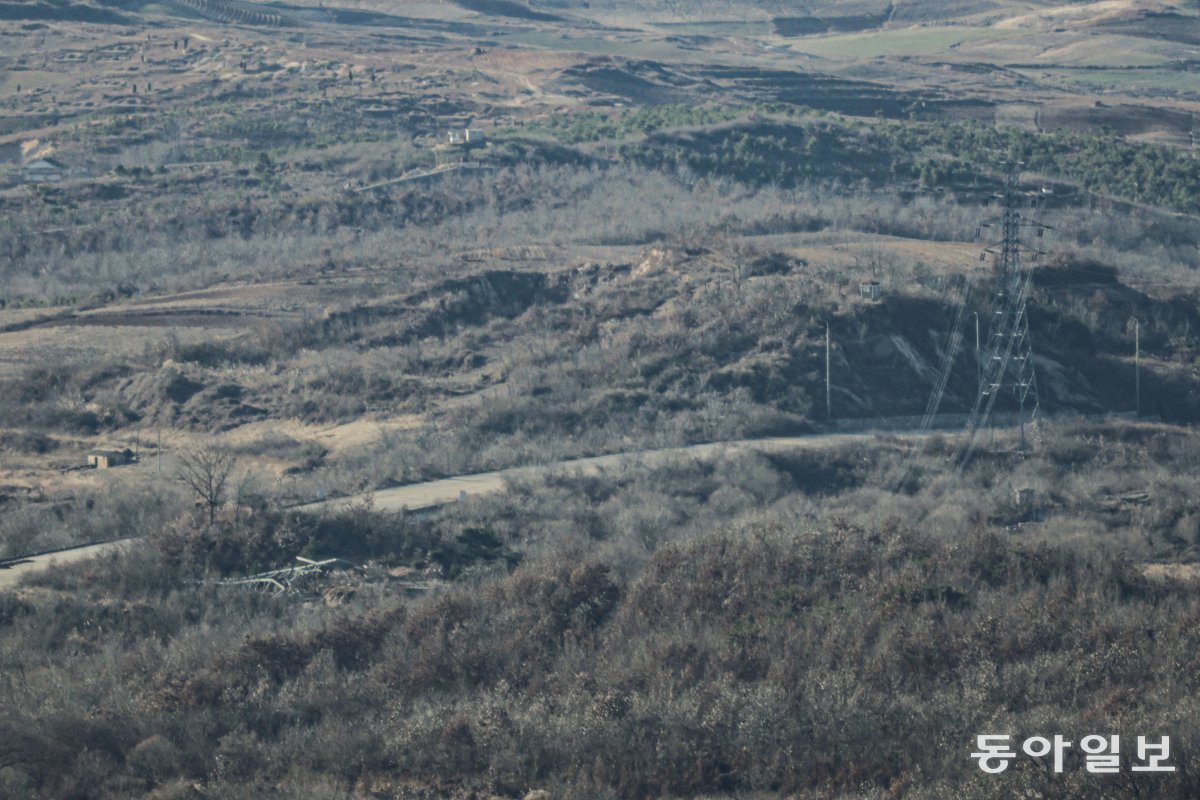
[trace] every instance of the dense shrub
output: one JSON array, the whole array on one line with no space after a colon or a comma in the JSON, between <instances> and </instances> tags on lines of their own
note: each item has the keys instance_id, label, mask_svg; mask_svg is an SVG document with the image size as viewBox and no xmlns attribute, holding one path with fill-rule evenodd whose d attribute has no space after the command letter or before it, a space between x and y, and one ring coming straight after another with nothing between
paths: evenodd
<instances>
[{"instance_id":1,"label":"dense shrub","mask_svg":"<svg viewBox=\"0 0 1200 800\"><path fill-rule=\"evenodd\" d=\"M1175 773L1113 783L1113 796L1191 798L1197 791L1196 629L1200 607L1190 584L1154 577L1142 565L1184 518L1165 512L1118 521L1111 500L1160 461L1179 473L1153 476L1154 495L1173 499L1199 466L1192 436L1157 425L1088 424L1048 429L1045 457L981 453L961 479L940 471L941 448L926 451L912 495L885 495L876 488L902 454L885 441L870 449L668 463L654 469L516 481L503 496L471 499L426 519L374 512L368 504L306 524L286 514L258 509L208 525L181 519L148 550L42 576L38 592L11 598L0 609L0 667L12 677L0 787L25 797L172 795L194 784L213 797L289 797L309 782L333 798L367 785L383 797L523 795L536 786L562 797L731 796L989 798L1024 793L1083 800L1096 794L1081 768L1057 775L1030 761L998 777L982 776L968 757L978 732L1171 736ZM323 605L312 592L274 596L214 585L215 572L253 569L306 547L313 553L419 559L429 576L460 577L424 597L407 597L391 583L357 579L336 605ZM1043 487L1042 522L1011 529L989 519L1017 485ZM1068 441L1102 439L1106 446L1072 450ZM947 504L964 504L963 517L946 516Z\"/></svg>"}]
</instances>

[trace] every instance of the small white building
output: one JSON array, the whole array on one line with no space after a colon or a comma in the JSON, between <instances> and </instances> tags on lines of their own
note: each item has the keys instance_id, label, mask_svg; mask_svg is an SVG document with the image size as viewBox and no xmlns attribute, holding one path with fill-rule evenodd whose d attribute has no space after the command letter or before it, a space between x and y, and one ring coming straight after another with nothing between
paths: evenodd
<instances>
[{"instance_id":1,"label":"small white building","mask_svg":"<svg viewBox=\"0 0 1200 800\"><path fill-rule=\"evenodd\" d=\"M881 285L878 281L870 280L872 281L862 281L860 284L860 297L867 300L876 301L880 300L882 292Z\"/></svg>"},{"instance_id":2,"label":"small white building","mask_svg":"<svg viewBox=\"0 0 1200 800\"><path fill-rule=\"evenodd\" d=\"M450 145L464 145L479 144L483 142L484 138L483 134L479 131L468 128L458 130L453 130L448 133L446 142Z\"/></svg>"},{"instance_id":3,"label":"small white building","mask_svg":"<svg viewBox=\"0 0 1200 800\"><path fill-rule=\"evenodd\" d=\"M22 168L22 177L25 182L34 183L59 182L66 176L66 166L57 160L47 157L25 164Z\"/></svg>"}]
</instances>

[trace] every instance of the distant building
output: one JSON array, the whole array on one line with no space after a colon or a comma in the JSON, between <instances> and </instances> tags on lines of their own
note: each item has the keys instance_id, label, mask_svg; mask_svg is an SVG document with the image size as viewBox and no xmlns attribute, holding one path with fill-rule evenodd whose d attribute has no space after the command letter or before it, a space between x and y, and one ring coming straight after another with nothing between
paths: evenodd
<instances>
[{"instance_id":1,"label":"distant building","mask_svg":"<svg viewBox=\"0 0 1200 800\"><path fill-rule=\"evenodd\" d=\"M34 183L57 182L63 180L66 172L66 166L53 158L42 158L25 165L22 169L22 177L27 182Z\"/></svg>"},{"instance_id":2,"label":"distant building","mask_svg":"<svg viewBox=\"0 0 1200 800\"><path fill-rule=\"evenodd\" d=\"M87 455L87 462L89 466L98 469L105 469L129 463L132 459L132 452L128 450L97 450L90 451Z\"/></svg>"},{"instance_id":3,"label":"distant building","mask_svg":"<svg viewBox=\"0 0 1200 800\"><path fill-rule=\"evenodd\" d=\"M464 162L473 150L486 146L485 135L479 130L468 128L461 128L448 131L445 136L436 138L432 146L436 161L440 164L459 162Z\"/></svg>"},{"instance_id":4,"label":"distant building","mask_svg":"<svg viewBox=\"0 0 1200 800\"><path fill-rule=\"evenodd\" d=\"M865 281L860 283L860 298L876 301L881 300L881 284L877 281Z\"/></svg>"},{"instance_id":5,"label":"distant building","mask_svg":"<svg viewBox=\"0 0 1200 800\"><path fill-rule=\"evenodd\" d=\"M453 130L448 132L447 141L448 145L463 145L480 144L483 142L484 136L480 131L468 128L460 130Z\"/></svg>"}]
</instances>

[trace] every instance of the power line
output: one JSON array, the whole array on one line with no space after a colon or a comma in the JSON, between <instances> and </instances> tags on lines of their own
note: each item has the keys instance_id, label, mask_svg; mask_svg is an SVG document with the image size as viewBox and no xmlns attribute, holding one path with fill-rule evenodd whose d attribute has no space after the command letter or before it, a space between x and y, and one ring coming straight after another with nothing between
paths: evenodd
<instances>
[{"instance_id":1,"label":"power line","mask_svg":"<svg viewBox=\"0 0 1200 800\"><path fill-rule=\"evenodd\" d=\"M972 273L968 272L962 299L957 308L919 431L926 434L934 422L962 343L964 326L969 316L975 318L976 398L952 458L962 470L971 454L978 429L987 424L999 394L1011 390L1019 407L1023 443L1026 407L1030 409L1030 421L1035 418L1040 403L1030 341L1026 304L1032 281L1032 271L1024 262L1033 263L1043 253L1021 242L1022 230L1034 230L1038 239L1050 228L1035 219L1022 216L1017 210L1017 165L1010 165L1002 198L1002 212L999 219L981 224L980 230L998 226L1001 231L1000 240L984 247L979 260L993 255L996 273L993 285L993 311L989 324L986 350L981 354L979 330L979 311L970 310L973 286ZM927 437L921 436L888 483L889 490L897 491L924 450Z\"/></svg>"},{"instance_id":2,"label":"power line","mask_svg":"<svg viewBox=\"0 0 1200 800\"><path fill-rule=\"evenodd\" d=\"M931 428L937 414L962 341L962 330L970 303L972 292L972 276L968 273L962 299L958 307L947 339L942 358L932 391L919 427L919 434L925 434ZM889 491L897 491L924 450L928 438L921 435L901 466L888 482Z\"/></svg>"},{"instance_id":3,"label":"power line","mask_svg":"<svg viewBox=\"0 0 1200 800\"><path fill-rule=\"evenodd\" d=\"M1017 165L1010 165L1003 196L1003 211L1000 220L1001 240L984 249L981 260L991 254L995 257L994 306L989 328L987 351L975 402L954 455L960 472L971 458L978 429L987 424L996 401L1001 393L1011 391L1019 407L1022 447L1024 443L1026 411L1029 407L1029 421L1035 420L1040 403L1030 340L1026 305L1032 281L1032 264L1043 253L1022 243L1022 230L1033 230L1039 239L1049 227L1034 219L1022 216L1017 211Z\"/></svg>"}]
</instances>

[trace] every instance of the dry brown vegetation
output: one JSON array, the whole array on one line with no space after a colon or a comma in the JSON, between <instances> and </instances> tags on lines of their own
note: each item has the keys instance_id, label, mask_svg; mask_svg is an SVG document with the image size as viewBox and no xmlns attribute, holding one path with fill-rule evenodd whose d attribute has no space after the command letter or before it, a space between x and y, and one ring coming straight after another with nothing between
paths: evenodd
<instances>
[{"instance_id":1,"label":"dry brown vegetation","mask_svg":"<svg viewBox=\"0 0 1200 800\"><path fill-rule=\"evenodd\" d=\"M673 464L648 472L552 477L460 505L433 520L414 520L361 508L322 521L261 511L207 525L203 517L145 531L152 545L123 558L49 573L2 601L0 649L11 698L0 778L8 795L30 797L186 796L196 784L210 797L292 797L316 785L328 797L522 796L536 788L560 797L748 795L951 798L1033 791L1066 798L1095 796L1084 772L1056 776L1033 763L998 781L972 769L966 759L978 729L1152 732L1171 734L1176 775L1122 778L1116 796L1190 797L1197 735L1193 705L1195 594L1189 583L1142 577L1139 561L1186 558L1200 543L1188 492L1200 468L1193 434L1159 426L1092 426L1047 429L1042 456L987 455L957 479L944 474L936 445L922 464L920 487L883 505L879 484L902 451L884 444L852 450ZM454 584L411 599L379 570L333 579L339 591L275 597L211 583L218 576L277 563L295 553L375 556ZM1012 487L1037 486L1035 507L1016 507Z\"/></svg>"},{"instance_id":2,"label":"dry brown vegetation","mask_svg":"<svg viewBox=\"0 0 1200 800\"><path fill-rule=\"evenodd\" d=\"M777 4L620 2L292 3L261 13L224 0L165 4L107 0L99 7L67 2L0 5L0 558L131 536L137 541L96 561L47 570L0 594L0 799L779 797L938 800L1012 797L1189 799L1198 796L1197 603L1200 364L1196 161L1188 155L1197 99L1185 55L1195 10L1170 4L817 3L781 11ZM583 456L832 429L839 422L922 414L967 285L987 329L991 264L978 262L1006 157L1024 158L1022 210L1051 224L1028 305L1043 417L1023 450L1012 432L982 433L975 460L957 470L954 431L930 436L896 492L887 490L915 440L907 438L512 478L504 492L407 514L376 510L370 492L404 483ZM978 733L1122 735L1125 770L1111 779L1026 761L1001 777L984 776L968 758ZM1150 777L1128 770L1134 737L1171 735L1174 774ZM967 411L978 389L972 340L950 370L941 412ZM237 582L297 560L340 559L277 594ZM139 462L111 470L78 470L90 447L136 450ZM63 182L25 183L21 166L50 155L68 167ZM1095 421L1134 408L1135 319L1143 421ZM832 335L832 416L825 407L825 325ZM343 494L359 499L301 513L296 506ZM881 302L859 297L862 279L882 282ZM471 146L449 146L448 132L469 128Z\"/></svg>"}]
</instances>

